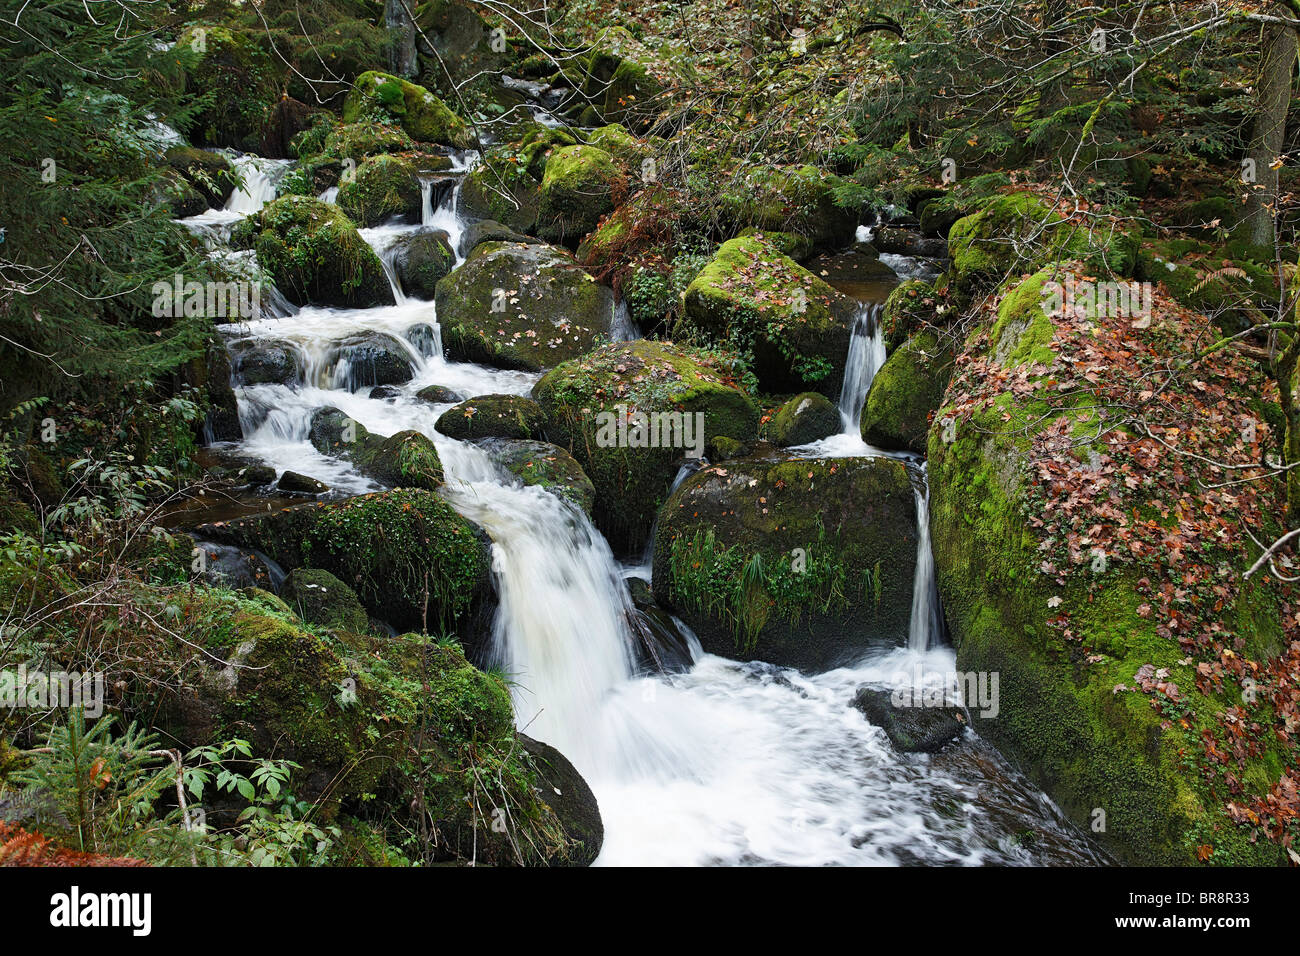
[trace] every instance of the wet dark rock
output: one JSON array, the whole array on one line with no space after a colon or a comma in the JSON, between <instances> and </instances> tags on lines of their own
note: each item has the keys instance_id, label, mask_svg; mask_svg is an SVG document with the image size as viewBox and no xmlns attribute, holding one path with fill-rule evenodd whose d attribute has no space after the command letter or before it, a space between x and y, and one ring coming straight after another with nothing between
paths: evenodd
<instances>
[{"instance_id":1,"label":"wet dark rock","mask_svg":"<svg viewBox=\"0 0 1300 956\"><path fill-rule=\"evenodd\" d=\"M891 226L879 228L873 239L873 245L882 253L889 253L923 257L942 257L948 254L947 239L926 237L918 229L907 229Z\"/></svg>"},{"instance_id":2,"label":"wet dark rock","mask_svg":"<svg viewBox=\"0 0 1300 956\"><path fill-rule=\"evenodd\" d=\"M463 401L465 396L445 386L434 384L421 389L416 393L416 397L432 404L439 404L458 403Z\"/></svg>"},{"instance_id":3,"label":"wet dark rock","mask_svg":"<svg viewBox=\"0 0 1300 956\"><path fill-rule=\"evenodd\" d=\"M315 478L292 471L286 471L280 476L277 486L279 491L291 494L317 495L329 492L329 487Z\"/></svg>"},{"instance_id":4,"label":"wet dark rock","mask_svg":"<svg viewBox=\"0 0 1300 956\"><path fill-rule=\"evenodd\" d=\"M902 706L894 701L891 691L863 686L859 687L851 705L863 713L869 722L883 729L897 751L934 753L962 735L967 724L964 711L959 707L951 705L937 706Z\"/></svg>"},{"instance_id":5,"label":"wet dark rock","mask_svg":"<svg viewBox=\"0 0 1300 956\"><path fill-rule=\"evenodd\" d=\"M346 337L335 346L330 355L330 363L335 364L347 361L348 367L344 383L352 392L368 386L402 384L413 378L414 369L411 357L407 349L393 336L386 333L368 331Z\"/></svg>"},{"instance_id":6,"label":"wet dark rock","mask_svg":"<svg viewBox=\"0 0 1300 956\"><path fill-rule=\"evenodd\" d=\"M302 384L304 375L300 351L289 342L261 340L244 340L230 345L230 361L234 380L241 385L274 384L293 386Z\"/></svg>"}]
</instances>

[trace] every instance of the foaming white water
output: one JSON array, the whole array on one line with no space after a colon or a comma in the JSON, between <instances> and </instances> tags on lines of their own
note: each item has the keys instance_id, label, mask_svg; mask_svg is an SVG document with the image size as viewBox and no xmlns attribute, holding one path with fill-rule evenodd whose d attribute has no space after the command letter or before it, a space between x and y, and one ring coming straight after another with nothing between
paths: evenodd
<instances>
[{"instance_id":1,"label":"foaming white water","mask_svg":"<svg viewBox=\"0 0 1300 956\"><path fill-rule=\"evenodd\" d=\"M886 359L884 338L879 319L881 308L880 303L868 303L860 307L854 321L839 402L843 433L851 435L859 434L861 414L871 382Z\"/></svg>"},{"instance_id":2,"label":"foaming white water","mask_svg":"<svg viewBox=\"0 0 1300 956\"><path fill-rule=\"evenodd\" d=\"M243 217L261 210L265 204L276 198L278 181L288 169L293 161L268 159L250 155L228 155L242 179L242 185L233 192L224 207L226 212Z\"/></svg>"},{"instance_id":3,"label":"foaming white water","mask_svg":"<svg viewBox=\"0 0 1300 956\"><path fill-rule=\"evenodd\" d=\"M329 204L336 204L339 190L338 186L333 186L326 189L317 197L319 201Z\"/></svg>"},{"instance_id":4,"label":"foaming white water","mask_svg":"<svg viewBox=\"0 0 1300 956\"><path fill-rule=\"evenodd\" d=\"M397 244L400 239L415 232L419 227L403 224L387 224L375 227L357 229L360 236L371 248L379 259L389 283L396 304L400 306L406 303L407 299L403 291L396 271L395 258Z\"/></svg>"},{"instance_id":5,"label":"foaming white water","mask_svg":"<svg viewBox=\"0 0 1300 956\"><path fill-rule=\"evenodd\" d=\"M461 245L465 224L457 212L461 185L459 181L451 190L448 196L436 209L431 209L431 203L426 201L422 225L429 228L445 231L451 248L456 257L455 268L463 263L464 257Z\"/></svg>"}]
</instances>

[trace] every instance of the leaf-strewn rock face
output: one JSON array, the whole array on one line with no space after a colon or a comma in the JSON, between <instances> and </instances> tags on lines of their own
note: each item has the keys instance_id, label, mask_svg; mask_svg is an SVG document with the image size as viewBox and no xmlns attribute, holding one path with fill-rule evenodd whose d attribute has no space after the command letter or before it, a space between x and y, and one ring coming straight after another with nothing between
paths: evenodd
<instances>
[{"instance_id":1,"label":"leaf-strewn rock face","mask_svg":"<svg viewBox=\"0 0 1300 956\"><path fill-rule=\"evenodd\" d=\"M256 250L258 261L286 297L297 305L315 304L357 308L394 303L392 292L378 257L358 234L356 227L338 207L300 196L287 196L270 203L235 230L231 241Z\"/></svg>"},{"instance_id":2,"label":"leaf-strewn rock face","mask_svg":"<svg viewBox=\"0 0 1300 956\"><path fill-rule=\"evenodd\" d=\"M343 117L345 123L371 120L396 122L413 140L462 148L470 147L472 138L467 125L443 101L423 87L379 71L369 71L358 77L344 104Z\"/></svg>"},{"instance_id":3,"label":"leaf-strewn rock face","mask_svg":"<svg viewBox=\"0 0 1300 956\"><path fill-rule=\"evenodd\" d=\"M531 399L514 395L483 395L464 401L443 413L436 424L438 431L457 440L473 440L483 438L524 439L539 439L545 436L546 416L540 405Z\"/></svg>"},{"instance_id":4,"label":"leaf-strewn rock face","mask_svg":"<svg viewBox=\"0 0 1300 956\"><path fill-rule=\"evenodd\" d=\"M691 452L686 437L701 451L710 437L726 435L742 442L756 437L758 410L750 396L733 381L720 359L668 343L640 340L609 345L553 369L538 382L533 394L545 413L547 438L571 450L596 487L595 521L617 550L630 553L643 547L658 507L664 499L684 458ZM676 413L676 417L651 419L653 413ZM636 429L641 414L648 427ZM620 432L616 426L621 418L627 427ZM688 436L678 429L679 425L692 431Z\"/></svg>"},{"instance_id":5,"label":"leaf-strewn rock face","mask_svg":"<svg viewBox=\"0 0 1300 956\"><path fill-rule=\"evenodd\" d=\"M608 332L613 312L613 293L584 271L565 251L550 246L516 243L481 243L463 265L436 285L436 303L445 352L449 359L478 362L502 368L541 371L591 350Z\"/></svg>"},{"instance_id":6,"label":"leaf-strewn rock face","mask_svg":"<svg viewBox=\"0 0 1300 956\"><path fill-rule=\"evenodd\" d=\"M679 614L697 632L705 649L718 655L823 671L856 660L870 644L903 644L908 630L917 536L914 493L904 463L886 458L810 459L781 460L756 457L730 460L704 469L686 480L661 508L655 537L653 585L656 599Z\"/></svg>"},{"instance_id":7,"label":"leaf-strewn rock face","mask_svg":"<svg viewBox=\"0 0 1300 956\"><path fill-rule=\"evenodd\" d=\"M1081 827L1106 814L1098 839L1129 863L1174 864L1210 857L1223 862L1277 862L1281 851L1238 825L1266 817L1282 786L1276 728L1292 702L1272 691L1243 695L1242 680L1264 687L1284 659L1296 605L1276 583L1241 578L1257 551L1242 528L1269 540L1279 531L1281 489L1258 465L1271 430L1258 413L1257 395L1268 387L1243 359L1223 350L1189 370L1172 369L1167 356L1188 354L1207 337L1207 320L1158 295L1150 316L1099 316L1094 308L1053 309L1049 280L1087 267L1066 263L1010 285L988 330L973 332L928 437L932 534L940 590L958 657L958 670L1000 674L1000 707L995 718L971 712L977 730L1023 767ZM1131 424L1137 406L1160 428Z\"/></svg>"},{"instance_id":8,"label":"leaf-strewn rock face","mask_svg":"<svg viewBox=\"0 0 1300 956\"><path fill-rule=\"evenodd\" d=\"M707 339L753 355L755 371L765 389L775 392L814 390L833 400L839 395L857 305L758 236L733 239L721 245L714 258L687 288L684 300L684 324Z\"/></svg>"}]
</instances>

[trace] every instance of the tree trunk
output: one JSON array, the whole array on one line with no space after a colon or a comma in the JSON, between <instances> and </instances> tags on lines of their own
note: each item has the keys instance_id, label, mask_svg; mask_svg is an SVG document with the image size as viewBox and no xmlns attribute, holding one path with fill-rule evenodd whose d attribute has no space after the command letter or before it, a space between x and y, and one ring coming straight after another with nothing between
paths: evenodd
<instances>
[{"instance_id":1,"label":"tree trunk","mask_svg":"<svg viewBox=\"0 0 1300 956\"><path fill-rule=\"evenodd\" d=\"M385 24L389 33L390 43L388 56L390 72L394 75L408 79L414 78L418 71L416 52L416 35L414 25L408 10L408 4L414 5L414 0L385 0Z\"/></svg>"},{"instance_id":2,"label":"tree trunk","mask_svg":"<svg viewBox=\"0 0 1300 956\"><path fill-rule=\"evenodd\" d=\"M1295 29L1279 24L1267 24L1264 29L1264 39L1256 100L1257 104L1248 155L1253 162L1255 182L1248 185L1251 191L1247 203L1247 237L1251 243L1271 247L1274 243L1274 220L1279 188L1278 170L1272 166L1283 151L1286 120L1291 95L1292 75L1297 56L1297 35ZM1279 5L1271 11L1285 17L1290 13Z\"/></svg>"}]
</instances>

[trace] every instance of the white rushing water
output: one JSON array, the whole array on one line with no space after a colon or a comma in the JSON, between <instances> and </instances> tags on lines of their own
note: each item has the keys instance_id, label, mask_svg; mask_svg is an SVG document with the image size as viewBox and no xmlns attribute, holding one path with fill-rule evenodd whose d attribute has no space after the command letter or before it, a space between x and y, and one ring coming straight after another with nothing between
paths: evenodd
<instances>
[{"instance_id":1,"label":"white rushing water","mask_svg":"<svg viewBox=\"0 0 1300 956\"><path fill-rule=\"evenodd\" d=\"M881 306L877 302L860 306L854 321L846 363L839 404L843 433L853 435L859 435L861 416L870 385L886 358L886 349L880 321Z\"/></svg>"},{"instance_id":2,"label":"white rushing water","mask_svg":"<svg viewBox=\"0 0 1300 956\"><path fill-rule=\"evenodd\" d=\"M695 641L691 669L673 676L638 672L627 576L649 576L649 564L623 569L585 514L538 487L525 487L498 469L485 448L444 437L434 427L445 408L414 397L424 385L441 384L466 395L529 393L538 375L445 361L433 303L401 295L393 306L356 310L313 307L222 328L229 342L288 348L303 365L301 382L237 387L243 434L240 452L325 481L335 493L356 494L377 488L345 460L319 454L307 440L311 415L332 405L380 436L411 428L433 437L444 465L448 502L490 534L500 604L491 654L510 677L518 724L529 734L553 744L574 763L597 795L607 835L598 864L844 864L1097 862L1043 797L975 739L934 758L896 754L882 732L849 705L858 686L898 687L915 685L918 673L947 673L956 666L951 650L923 645L881 651L851 667L813 676L756 663L743 664L704 654ZM387 333L403 343L416 375L387 398L372 398L340 371L337 343L360 332ZM865 392L884 357L875 322L853 335L853 381L840 405L855 432ZM454 191L437 209L426 208L422 226L385 226L361 232L382 258L401 234L424 227L446 228L457 245L462 231ZM1037 849L1017 842L1027 828L1038 834ZM610 330L633 334L615 319Z\"/></svg>"}]
</instances>

